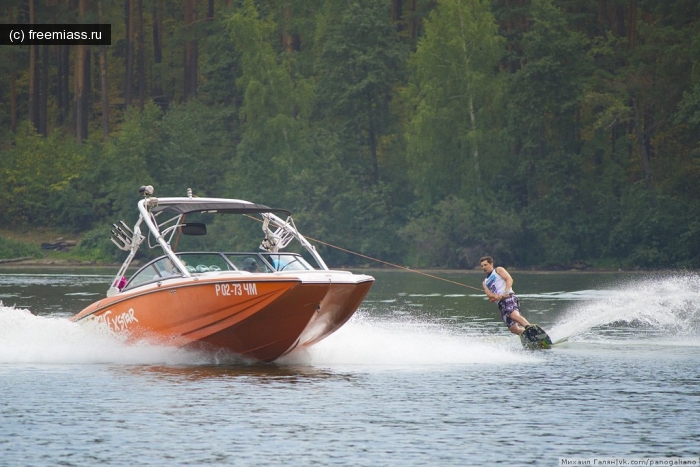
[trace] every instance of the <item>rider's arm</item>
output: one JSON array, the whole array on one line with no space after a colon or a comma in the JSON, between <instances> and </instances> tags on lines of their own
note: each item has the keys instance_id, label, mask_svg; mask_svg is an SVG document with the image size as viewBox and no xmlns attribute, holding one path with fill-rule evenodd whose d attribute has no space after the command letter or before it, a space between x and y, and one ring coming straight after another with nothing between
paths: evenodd
<instances>
[{"instance_id":1,"label":"rider's arm","mask_svg":"<svg viewBox=\"0 0 700 467\"><path fill-rule=\"evenodd\" d=\"M505 268L501 267L497 267L496 269L496 273L506 282L506 293L504 293L504 297L510 295L512 288L513 284L513 280L512 278Z\"/></svg>"},{"instance_id":2,"label":"rider's arm","mask_svg":"<svg viewBox=\"0 0 700 467\"><path fill-rule=\"evenodd\" d=\"M499 299L501 298L496 294L490 291L487 287L485 283L486 282L482 282L482 285L485 292L488 297L491 301L495 301Z\"/></svg>"}]
</instances>

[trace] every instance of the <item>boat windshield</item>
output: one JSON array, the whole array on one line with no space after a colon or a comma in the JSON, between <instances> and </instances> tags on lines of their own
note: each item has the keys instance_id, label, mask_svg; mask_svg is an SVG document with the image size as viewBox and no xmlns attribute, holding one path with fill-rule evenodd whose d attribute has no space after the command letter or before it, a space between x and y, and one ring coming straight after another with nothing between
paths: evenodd
<instances>
[{"instance_id":1,"label":"boat windshield","mask_svg":"<svg viewBox=\"0 0 700 467\"><path fill-rule=\"evenodd\" d=\"M196 273L222 271L229 271L234 269L226 259L219 253L178 253L177 255L190 273Z\"/></svg>"},{"instance_id":2,"label":"boat windshield","mask_svg":"<svg viewBox=\"0 0 700 467\"><path fill-rule=\"evenodd\" d=\"M273 272L269 264L257 253L227 253L226 255L227 259L233 263L236 268L243 271L247 271L253 273L266 273Z\"/></svg>"},{"instance_id":3,"label":"boat windshield","mask_svg":"<svg viewBox=\"0 0 700 467\"><path fill-rule=\"evenodd\" d=\"M255 273L264 273L315 270L301 255L292 253L252 253L178 253L177 255L189 272L193 274L211 272L240 270ZM142 285L173 278L182 277L182 275L167 256L161 256L146 265L136 272L126 285L123 290L129 290Z\"/></svg>"},{"instance_id":4,"label":"boat windshield","mask_svg":"<svg viewBox=\"0 0 700 467\"><path fill-rule=\"evenodd\" d=\"M162 256L142 268L131 278L126 286L123 290L128 290L143 284L162 280L170 278L182 277L182 275L169 258Z\"/></svg>"},{"instance_id":5,"label":"boat windshield","mask_svg":"<svg viewBox=\"0 0 700 467\"><path fill-rule=\"evenodd\" d=\"M281 253L264 253L262 255L269 263L274 271L290 271L313 270L314 268L301 256L297 254Z\"/></svg>"},{"instance_id":6,"label":"boat windshield","mask_svg":"<svg viewBox=\"0 0 700 467\"><path fill-rule=\"evenodd\" d=\"M226 257L235 265L237 269L252 272L260 272L267 273L279 271L292 271L315 270L303 257L298 254L288 253L227 253Z\"/></svg>"}]
</instances>

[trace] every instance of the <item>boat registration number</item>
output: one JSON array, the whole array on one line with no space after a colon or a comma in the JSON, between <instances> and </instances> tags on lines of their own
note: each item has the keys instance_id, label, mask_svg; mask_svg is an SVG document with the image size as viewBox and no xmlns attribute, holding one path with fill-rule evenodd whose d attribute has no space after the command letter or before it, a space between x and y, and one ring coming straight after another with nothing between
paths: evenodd
<instances>
[{"instance_id":1,"label":"boat registration number","mask_svg":"<svg viewBox=\"0 0 700 467\"><path fill-rule=\"evenodd\" d=\"M250 295L257 295L257 289L255 283L236 283L230 284L224 283L222 284L215 284L215 292L216 296L233 296Z\"/></svg>"}]
</instances>

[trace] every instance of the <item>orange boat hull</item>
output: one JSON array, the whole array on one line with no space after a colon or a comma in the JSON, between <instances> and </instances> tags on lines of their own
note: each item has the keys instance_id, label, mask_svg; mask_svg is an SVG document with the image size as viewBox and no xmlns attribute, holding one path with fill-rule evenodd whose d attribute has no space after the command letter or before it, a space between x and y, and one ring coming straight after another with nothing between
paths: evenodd
<instances>
[{"instance_id":1,"label":"orange boat hull","mask_svg":"<svg viewBox=\"0 0 700 467\"><path fill-rule=\"evenodd\" d=\"M328 282L303 282L297 278L278 278L248 280L225 278L171 279L101 300L87 307L71 320L83 323L91 323L112 333L125 334L132 340L144 339L177 346L202 346L212 349L224 349L248 358L268 362L288 353L298 346L307 346L319 341L333 332L349 319L362 301L372 284L372 280L356 284L332 284Z\"/></svg>"},{"instance_id":2,"label":"orange boat hull","mask_svg":"<svg viewBox=\"0 0 700 467\"><path fill-rule=\"evenodd\" d=\"M320 311L313 316L300 337L299 347L308 347L320 341L340 328L355 312L371 288L373 281L366 281L358 283L336 283L331 285L330 289L322 301Z\"/></svg>"}]
</instances>

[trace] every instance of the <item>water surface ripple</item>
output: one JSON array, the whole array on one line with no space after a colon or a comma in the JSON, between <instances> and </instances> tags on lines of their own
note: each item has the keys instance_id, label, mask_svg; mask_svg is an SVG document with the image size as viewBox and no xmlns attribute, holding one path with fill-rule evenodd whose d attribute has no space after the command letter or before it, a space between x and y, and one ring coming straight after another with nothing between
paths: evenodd
<instances>
[{"instance_id":1,"label":"water surface ripple","mask_svg":"<svg viewBox=\"0 0 700 467\"><path fill-rule=\"evenodd\" d=\"M525 315L567 341L549 351L525 352L499 321L495 307L481 297L435 281L405 273L378 273L377 283L359 313L337 333L311 349L270 365L243 364L218 356L143 343L129 344L69 322L67 318L103 292L109 277L53 274L0 274L0 422L0 465L558 465L559 458L638 458L697 457L700 434L700 343L697 275L620 277L600 274L516 274L516 283ZM455 272L445 277L478 284L482 276Z\"/></svg>"}]
</instances>

